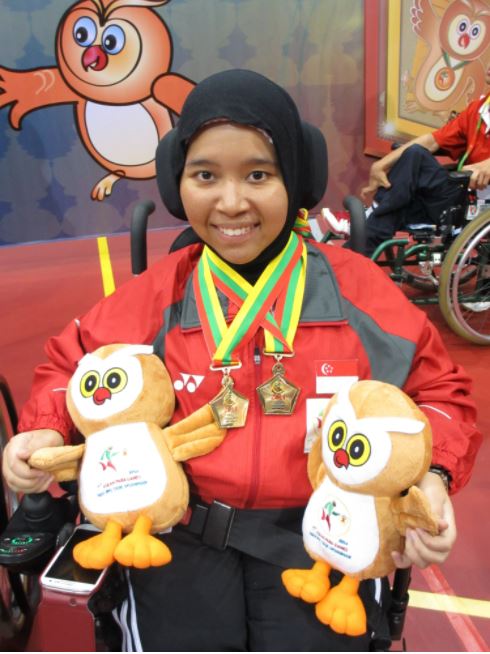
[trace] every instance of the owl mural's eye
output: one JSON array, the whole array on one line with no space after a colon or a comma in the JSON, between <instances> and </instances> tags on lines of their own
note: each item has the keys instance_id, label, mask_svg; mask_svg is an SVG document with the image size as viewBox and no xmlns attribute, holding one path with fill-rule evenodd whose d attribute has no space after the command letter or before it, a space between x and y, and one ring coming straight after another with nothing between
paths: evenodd
<instances>
[{"instance_id":1,"label":"owl mural's eye","mask_svg":"<svg viewBox=\"0 0 490 654\"><path fill-rule=\"evenodd\" d=\"M116 55L124 48L125 42L125 34L121 27L115 25L111 25L105 29L102 35L102 48L109 54Z\"/></svg>"},{"instance_id":2,"label":"owl mural's eye","mask_svg":"<svg viewBox=\"0 0 490 654\"><path fill-rule=\"evenodd\" d=\"M480 35L482 28L480 24L476 23L474 24L473 24L469 33L471 39L477 39Z\"/></svg>"},{"instance_id":3,"label":"owl mural's eye","mask_svg":"<svg viewBox=\"0 0 490 654\"><path fill-rule=\"evenodd\" d=\"M350 465L357 466L363 466L368 460L371 453L371 447L369 439L365 435L357 434L348 440L346 448L349 455L349 459Z\"/></svg>"},{"instance_id":4,"label":"owl mural's eye","mask_svg":"<svg viewBox=\"0 0 490 654\"><path fill-rule=\"evenodd\" d=\"M123 390L126 386L128 382L128 377L125 371L121 368L117 367L109 370L105 373L103 378L102 385L113 393L117 393Z\"/></svg>"},{"instance_id":5,"label":"owl mural's eye","mask_svg":"<svg viewBox=\"0 0 490 654\"><path fill-rule=\"evenodd\" d=\"M328 436L328 445L330 449L334 452L341 448L344 444L346 438L347 430L345 422L342 420L337 420L333 422L329 429Z\"/></svg>"},{"instance_id":6,"label":"owl mural's eye","mask_svg":"<svg viewBox=\"0 0 490 654\"><path fill-rule=\"evenodd\" d=\"M73 35L77 44L83 47L87 47L93 44L97 35L97 27L94 21L90 18L86 17L81 17L75 24L73 30Z\"/></svg>"},{"instance_id":7,"label":"owl mural's eye","mask_svg":"<svg viewBox=\"0 0 490 654\"><path fill-rule=\"evenodd\" d=\"M466 19L462 19L457 26L457 30L459 33L463 33L467 30L468 24L467 20Z\"/></svg>"},{"instance_id":8,"label":"owl mural's eye","mask_svg":"<svg viewBox=\"0 0 490 654\"><path fill-rule=\"evenodd\" d=\"M81 379L80 384L80 391L83 397L88 398L94 395L95 392L99 386L100 382L100 376L96 371L92 370L85 373Z\"/></svg>"}]
</instances>

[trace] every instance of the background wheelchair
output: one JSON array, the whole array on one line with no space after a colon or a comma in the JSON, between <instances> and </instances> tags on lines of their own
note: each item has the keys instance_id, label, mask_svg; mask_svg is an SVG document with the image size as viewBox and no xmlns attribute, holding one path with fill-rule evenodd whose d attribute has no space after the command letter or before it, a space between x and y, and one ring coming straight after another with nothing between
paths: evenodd
<instances>
[{"instance_id":1,"label":"background wheelchair","mask_svg":"<svg viewBox=\"0 0 490 654\"><path fill-rule=\"evenodd\" d=\"M448 174L461 189L457 204L449 207L442 213L438 224L408 225L406 236L387 240L380 245L370 257L379 265L388 269L389 275L406 293L412 302L421 305L438 304L447 323L456 334L473 343L483 345L490 345L490 209L485 209L475 217L476 200L474 193L468 190L469 173L452 171ZM365 224L364 209L360 200L350 197L345 205L349 209L351 226L350 246L358 252L365 253ZM327 241L333 237L328 232L322 240Z\"/></svg>"}]
</instances>

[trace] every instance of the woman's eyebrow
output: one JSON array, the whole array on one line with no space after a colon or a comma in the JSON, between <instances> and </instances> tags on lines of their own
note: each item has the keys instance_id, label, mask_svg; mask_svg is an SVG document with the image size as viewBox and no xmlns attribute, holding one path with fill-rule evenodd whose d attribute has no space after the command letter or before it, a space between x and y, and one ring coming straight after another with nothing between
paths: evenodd
<instances>
[{"instance_id":1,"label":"woman's eyebrow","mask_svg":"<svg viewBox=\"0 0 490 654\"><path fill-rule=\"evenodd\" d=\"M192 167L215 166L219 166L220 162L216 160L212 160L205 158L196 158L194 159L190 159L185 162L185 167ZM277 160L267 157L253 157L243 162L243 164L247 166L254 165L268 165L276 167L278 166Z\"/></svg>"},{"instance_id":2,"label":"woman's eyebrow","mask_svg":"<svg viewBox=\"0 0 490 654\"><path fill-rule=\"evenodd\" d=\"M269 165L277 167L278 163L276 159L271 158L267 157L253 157L245 162L246 165Z\"/></svg>"},{"instance_id":3,"label":"woman's eyebrow","mask_svg":"<svg viewBox=\"0 0 490 654\"><path fill-rule=\"evenodd\" d=\"M191 159L186 161L185 163L185 167L200 166L207 166L216 165L216 162L213 161L205 158L197 158L195 159Z\"/></svg>"}]
</instances>

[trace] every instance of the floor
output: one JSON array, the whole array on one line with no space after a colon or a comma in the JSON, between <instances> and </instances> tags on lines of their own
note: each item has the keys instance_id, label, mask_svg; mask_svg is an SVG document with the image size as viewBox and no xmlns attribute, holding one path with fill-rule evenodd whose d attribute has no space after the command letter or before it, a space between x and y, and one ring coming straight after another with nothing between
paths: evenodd
<instances>
[{"instance_id":1,"label":"floor","mask_svg":"<svg viewBox=\"0 0 490 654\"><path fill-rule=\"evenodd\" d=\"M487 466L490 461L490 406L487 388L487 371L490 361L490 350L463 341L446 327L436 305L426 310L440 329L454 360L459 361L474 378L474 396L479 407L479 427L486 436L470 483L454 500L459 532L458 540L449 560L440 568L434 566L424 571L414 570L411 588L411 598L404 633L408 651L489 651L490 639L490 528L484 516L488 514L488 498L490 494L490 477ZM0 305L2 309L0 320L0 372L8 379L18 407L27 399L33 366L43 359L43 343L49 335L57 333L71 319L88 308L103 295L107 277L112 272L116 287L131 277L128 235L118 235L107 239L111 263L101 267L99 254L100 240L88 239L0 248ZM148 233L148 256L150 263L164 253L176 235L176 230L159 230ZM393 650L402 650L402 643L394 643Z\"/></svg>"}]
</instances>

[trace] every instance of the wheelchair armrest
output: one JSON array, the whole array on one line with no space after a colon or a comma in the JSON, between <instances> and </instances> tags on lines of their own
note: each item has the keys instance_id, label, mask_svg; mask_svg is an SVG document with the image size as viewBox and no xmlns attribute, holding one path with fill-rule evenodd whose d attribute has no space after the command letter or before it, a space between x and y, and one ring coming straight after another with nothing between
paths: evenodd
<instances>
[{"instance_id":1,"label":"wheelchair armrest","mask_svg":"<svg viewBox=\"0 0 490 654\"><path fill-rule=\"evenodd\" d=\"M468 184L472 173L470 172L472 171L458 171L454 168L446 168L449 172L449 177L456 180L465 181L466 181Z\"/></svg>"},{"instance_id":2,"label":"wheelchair armrest","mask_svg":"<svg viewBox=\"0 0 490 654\"><path fill-rule=\"evenodd\" d=\"M155 205L153 201L149 200L139 202L135 205L131 219L130 230L131 262L132 274L137 275L146 270L147 266L147 224L149 215L155 211Z\"/></svg>"},{"instance_id":3,"label":"wheelchair armrest","mask_svg":"<svg viewBox=\"0 0 490 654\"><path fill-rule=\"evenodd\" d=\"M346 196L343 201L343 205L350 215L350 249L361 254L365 254L366 250L366 218L363 204L356 196Z\"/></svg>"}]
</instances>

